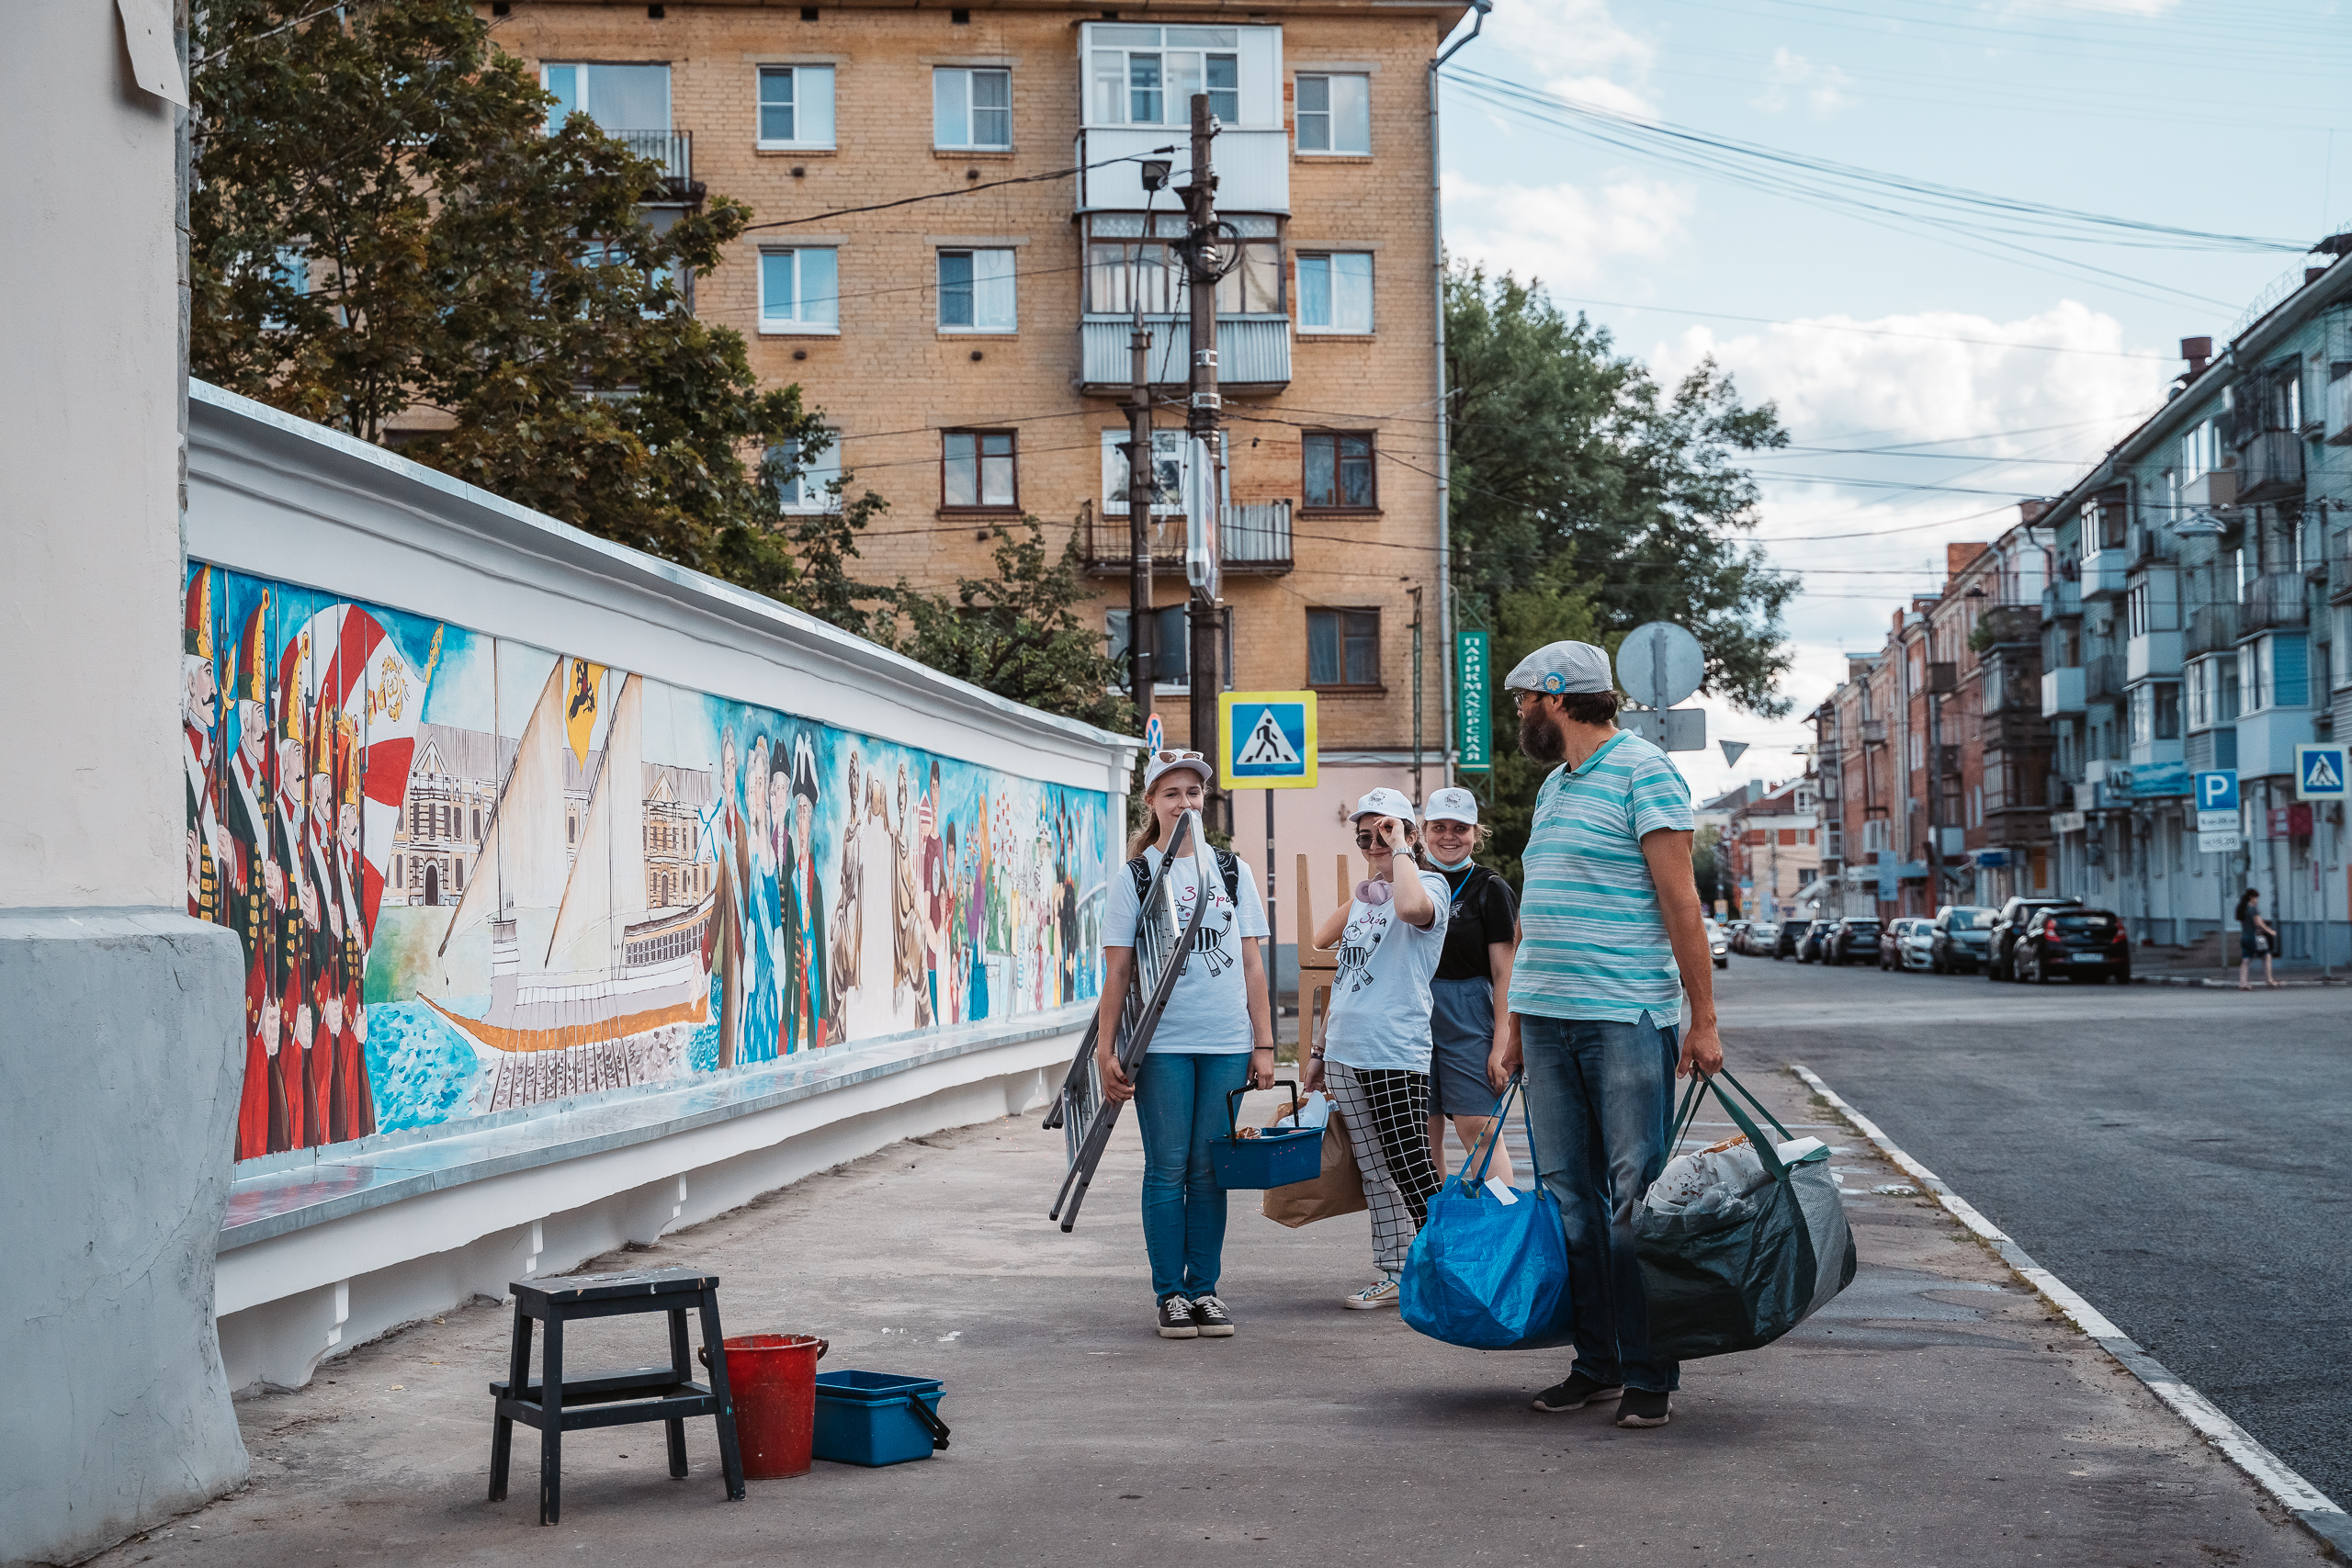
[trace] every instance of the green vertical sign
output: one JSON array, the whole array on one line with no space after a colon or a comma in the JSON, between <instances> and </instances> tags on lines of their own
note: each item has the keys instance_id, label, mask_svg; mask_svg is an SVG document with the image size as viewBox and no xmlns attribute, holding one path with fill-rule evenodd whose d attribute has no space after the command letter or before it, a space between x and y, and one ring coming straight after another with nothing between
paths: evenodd
<instances>
[{"instance_id":1,"label":"green vertical sign","mask_svg":"<svg viewBox=\"0 0 2352 1568\"><path fill-rule=\"evenodd\" d=\"M1487 773L1491 771L1490 739L1491 673L1488 650L1488 634L1483 630L1464 629L1457 632L1455 656L1457 686L1458 745L1457 769L1464 772Z\"/></svg>"}]
</instances>

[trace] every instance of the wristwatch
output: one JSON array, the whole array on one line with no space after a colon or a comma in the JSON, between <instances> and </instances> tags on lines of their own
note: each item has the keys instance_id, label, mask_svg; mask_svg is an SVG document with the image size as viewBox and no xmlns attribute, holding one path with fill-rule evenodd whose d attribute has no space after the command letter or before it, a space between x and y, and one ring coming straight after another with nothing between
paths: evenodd
<instances>
[{"instance_id":1,"label":"wristwatch","mask_svg":"<svg viewBox=\"0 0 2352 1568\"><path fill-rule=\"evenodd\" d=\"M1317 1061L1321 1061L1325 1059L1326 1053L1320 1049L1310 1052L1310 1059Z\"/></svg>"}]
</instances>

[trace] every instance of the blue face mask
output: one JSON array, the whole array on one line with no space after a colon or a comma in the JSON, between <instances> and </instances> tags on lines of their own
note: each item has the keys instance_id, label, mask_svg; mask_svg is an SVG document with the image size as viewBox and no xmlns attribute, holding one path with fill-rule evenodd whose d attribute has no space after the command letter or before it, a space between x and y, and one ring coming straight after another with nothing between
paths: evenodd
<instances>
[{"instance_id":1,"label":"blue face mask","mask_svg":"<svg viewBox=\"0 0 2352 1568\"><path fill-rule=\"evenodd\" d=\"M1437 858L1432 851L1430 858L1432 864L1442 871L1451 873L1463 871L1473 863L1472 857L1466 856L1461 861L1456 863L1447 863Z\"/></svg>"}]
</instances>

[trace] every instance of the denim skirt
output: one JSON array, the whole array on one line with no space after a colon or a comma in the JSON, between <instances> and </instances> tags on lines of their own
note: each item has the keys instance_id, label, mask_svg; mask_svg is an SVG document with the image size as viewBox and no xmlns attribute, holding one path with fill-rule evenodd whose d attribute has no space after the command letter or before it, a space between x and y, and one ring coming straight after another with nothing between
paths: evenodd
<instances>
[{"instance_id":1,"label":"denim skirt","mask_svg":"<svg viewBox=\"0 0 2352 1568\"><path fill-rule=\"evenodd\" d=\"M1486 976L1457 979L1435 978L1430 982L1432 1001L1431 1113L1450 1116L1490 1113L1497 1098L1487 1078L1487 1066L1492 1044L1495 1019L1493 982Z\"/></svg>"}]
</instances>

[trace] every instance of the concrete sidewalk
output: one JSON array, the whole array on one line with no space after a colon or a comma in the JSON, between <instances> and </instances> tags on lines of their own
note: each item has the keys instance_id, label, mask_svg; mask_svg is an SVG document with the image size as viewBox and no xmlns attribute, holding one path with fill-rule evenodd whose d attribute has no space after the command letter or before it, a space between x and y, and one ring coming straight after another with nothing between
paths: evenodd
<instances>
[{"instance_id":1,"label":"concrete sidewalk","mask_svg":"<svg viewBox=\"0 0 2352 1568\"><path fill-rule=\"evenodd\" d=\"M485 1380L502 1374L509 1314L487 1304L410 1329L325 1366L311 1388L240 1406L255 1479L243 1492L99 1560L108 1564L725 1563L1346 1564L1457 1562L2007 1564L2265 1564L2320 1562L2320 1549L2112 1361L2059 1320L1935 1205L1893 1189L1902 1180L1781 1073L1748 1075L1784 1119L1835 1142L1863 1263L1856 1282L1828 1311L1767 1350L1690 1364L1668 1428L1620 1432L1601 1411L1544 1417L1525 1402L1565 1371L1564 1353L1476 1354L1422 1339L1388 1314L1345 1313L1339 1299L1368 1278L1369 1234L1362 1214L1287 1232L1236 1200L1224 1286L1241 1327L1231 1341L1162 1342L1156 1337L1135 1202L1140 1155L1127 1122L1072 1236L1043 1218L1063 1168L1059 1139L1025 1117L898 1145L600 1267L690 1263L718 1270L729 1331L790 1329L830 1337L828 1366L943 1376L954 1447L936 1460L876 1472L826 1465L796 1481L752 1482L748 1503L723 1502L709 1422L688 1425L694 1475L673 1483L653 1427L570 1434L561 1526L535 1526L534 1451L519 1440L512 1499L483 1503L490 1425ZM626 1319L571 1330L571 1365L663 1359L655 1320Z\"/></svg>"}]
</instances>

